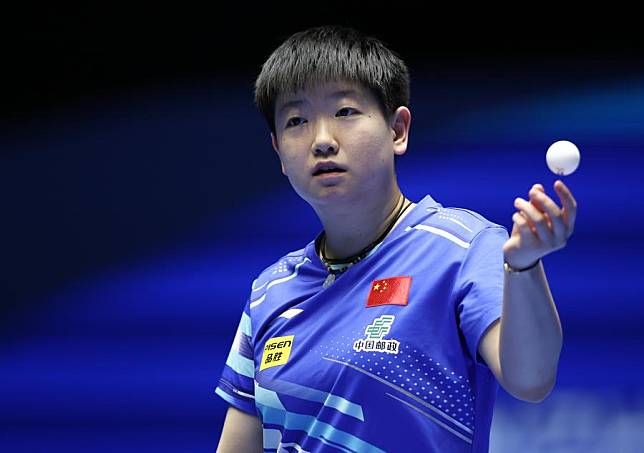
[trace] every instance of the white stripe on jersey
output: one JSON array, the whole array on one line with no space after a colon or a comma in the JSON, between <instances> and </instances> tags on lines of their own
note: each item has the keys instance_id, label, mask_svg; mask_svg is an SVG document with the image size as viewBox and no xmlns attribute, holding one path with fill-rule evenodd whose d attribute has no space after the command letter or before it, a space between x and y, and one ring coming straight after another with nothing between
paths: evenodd
<instances>
[{"instance_id":1,"label":"white stripe on jersey","mask_svg":"<svg viewBox=\"0 0 644 453\"><path fill-rule=\"evenodd\" d=\"M407 227L404 231L410 231L408 230L415 229L430 232L445 238L451 241L461 247L465 248L469 248L470 244L458 238L451 233L441 229L427 225L419 224L412 227Z\"/></svg>"},{"instance_id":2,"label":"white stripe on jersey","mask_svg":"<svg viewBox=\"0 0 644 453\"><path fill-rule=\"evenodd\" d=\"M303 311L303 309L291 308L293 309L289 309L283 312L279 317L283 317L289 319L290 319L297 315Z\"/></svg>"},{"instance_id":3,"label":"white stripe on jersey","mask_svg":"<svg viewBox=\"0 0 644 453\"><path fill-rule=\"evenodd\" d=\"M452 221L452 222L457 224L465 229L470 232L472 232L474 231L463 224L463 223L457 220L450 217L448 217L447 220Z\"/></svg>"}]
</instances>

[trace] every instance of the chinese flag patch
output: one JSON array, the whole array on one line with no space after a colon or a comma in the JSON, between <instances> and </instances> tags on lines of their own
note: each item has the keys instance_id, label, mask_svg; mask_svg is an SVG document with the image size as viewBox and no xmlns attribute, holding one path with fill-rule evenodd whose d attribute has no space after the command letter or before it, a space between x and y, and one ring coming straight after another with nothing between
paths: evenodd
<instances>
[{"instance_id":1,"label":"chinese flag patch","mask_svg":"<svg viewBox=\"0 0 644 453\"><path fill-rule=\"evenodd\" d=\"M372 282L367 301L366 307L371 307L383 305L407 305L410 286L411 284L411 276L399 276L375 280Z\"/></svg>"}]
</instances>

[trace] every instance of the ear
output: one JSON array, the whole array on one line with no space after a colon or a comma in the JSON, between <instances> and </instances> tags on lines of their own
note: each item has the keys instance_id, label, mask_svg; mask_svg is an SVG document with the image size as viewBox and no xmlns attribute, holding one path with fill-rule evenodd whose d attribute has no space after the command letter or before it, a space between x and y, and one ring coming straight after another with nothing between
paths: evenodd
<instances>
[{"instance_id":1,"label":"ear","mask_svg":"<svg viewBox=\"0 0 644 453\"><path fill-rule=\"evenodd\" d=\"M279 159L280 157L281 170L283 174L283 175L287 175L284 165L281 160L279 149L275 135L271 132L270 137L271 135L271 140L273 148L278 155Z\"/></svg>"},{"instance_id":2,"label":"ear","mask_svg":"<svg viewBox=\"0 0 644 453\"><path fill-rule=\"evenodd\" d=\"M396 111L393 118L391 126L393 139L393 147L395 155L403 155L406 151L408 142L410 125L411 123L411 112L407 107L401 106Z\"/></svg>"}]
</instances>

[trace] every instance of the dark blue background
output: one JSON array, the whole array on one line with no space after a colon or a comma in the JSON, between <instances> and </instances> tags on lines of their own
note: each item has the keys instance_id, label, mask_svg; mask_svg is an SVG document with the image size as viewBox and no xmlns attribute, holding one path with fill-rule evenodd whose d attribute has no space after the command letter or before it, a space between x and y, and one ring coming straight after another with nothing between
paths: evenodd
<instances>
[{"instance_id":1,"label":"dark blue background","mask_svg":"<svg viewBox=\"0 0 644 453\"><path fill-rule=\"evenodd\" d=\"M280 169L265 123L253 104L252 87L262 62L283 38L310 25L340 21L380 36L403 55L411 69L411 134L407 154L397 159L399 184L406 196L417 202L427 193L445 206L467 207L512 230L513 200L539 181L559 204L552 186L556 178L545 166L545 151L554 140L566 139L577 143L582 156L578 172L564 179L580 204L576 229L566 248L543 259L565 332L557 388L542 405L514 401L501 390L492 433L492 451L604 451L617 445L626 452L644 440L639 428L644 420L644 353L641 240L644 156L644 69L642 53L630 34L586 33L584 27L544 35L515 23L510 37L468 24L468 38L454 27L429 29L413 22L404 33L381 26L386 19L303 20L296 22L244 21L244 27L216 27L194 12L148 16L157 20L142 24L144 16L102 15L92 10L27 18L32 28L16 27L4 90L0 143L0 188L2 195L1 316L3 333L0 345L0 451L214 451L227 405L213 393L254 277L285 253L303 247L322 228L310 207L294 193ZM252 45L236 39L241 35L256 38Z\"/></svg>"}]
</instances>

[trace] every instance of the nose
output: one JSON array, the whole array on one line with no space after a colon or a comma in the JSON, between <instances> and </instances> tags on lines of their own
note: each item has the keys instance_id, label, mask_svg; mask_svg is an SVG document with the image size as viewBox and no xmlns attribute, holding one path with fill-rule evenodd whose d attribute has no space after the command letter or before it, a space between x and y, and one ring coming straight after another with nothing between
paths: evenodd
<instances>
[{"instance_id":1,"label":"nose","mask_svg":"<svg viewBox=\"0 0 644 453\"><path fill-rule=\"evenodd\" d=\"M324 120L319 120L315 130L315 134L312 146L312 151L314 155L318 155L322 154L324 155L337 153L338 145L329 127Z\"/></svg>"}]
</instances>

